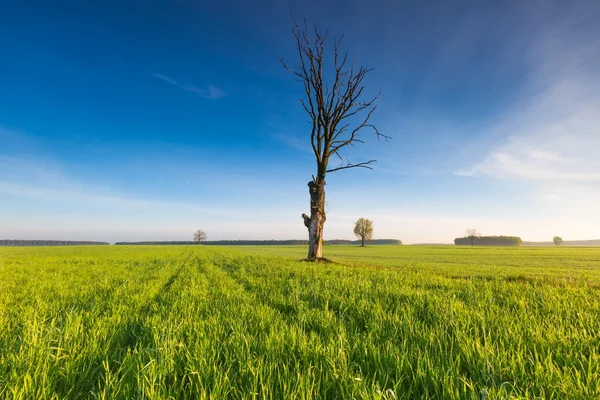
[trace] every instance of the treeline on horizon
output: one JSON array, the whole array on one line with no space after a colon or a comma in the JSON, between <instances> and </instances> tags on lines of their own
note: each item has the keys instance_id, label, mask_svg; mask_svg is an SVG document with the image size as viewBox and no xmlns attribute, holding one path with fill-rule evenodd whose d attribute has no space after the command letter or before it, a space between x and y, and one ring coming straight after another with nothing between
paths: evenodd
<instances>
[{"instance_id":1,"label":"treeline on horizon","mask_svg":"<svg viewBox=\"0 0 600 400\"><path fill-rule=\"evenodd\" d=\"M130 242L116 242L115 245L188 245L192 244L215 245L225 245L229 246L242 245L308 245L308 240L221 240L217 241L204 241L200 243L192 241L152 241ZM367 244L378 245L402 245L402 241L395 239L375 239L373 240L367 241ZM358 245L362 242L358 240L348 240L336 239L334 240L325 240L323 245Z\"/></svg>"},{"instance_id":2,"label":"treeline on horizon","mask_svg":"<svg viewBox=\"0 0 600 400\"><path fill-rule=\"evenodd\" d=\"M12 240L2 239L0 242L0 246L66 246L89 245L108 245L111 244L107 242L89 241L81 241L59 240Z\"/></svg>"},{"instance_id":3,"label":"treeline on horizon","mask_svg":"<svg viewBox=\"0 0 600 400\"><path fill-rule=\"evenodd\" d=\"M542 242L522 241L520 237L504 236L485 236L474 239L473 246L555 246L552 241ZM97 245L111 245L107 242L93 241L51 240L16 240L0 239L0 246L74 246ZM201 244L210 245L228 245L232 246L239 245L308 245L308 240L221 240L219 241L205 241ZM198 242L190 241L142 241L140 242L116 242L115 245L190 245L199 244ZM564 241L561 246L564 247L575 246L586 247L595 247L600 246L600 239L592 240L578 240ZM370 245L402 245L402 241L395 239L376 239L366 242ZM324 241L324 245L361 245L359 240L348 240L336 239ZM466 237L454 239L454 245L471 246L471 238ZM439 243L422 243L417 245L426 246L446 246L449 244Z\"/></svg>"},{"instance_id":4,"label":"treeline on horizon","mask_svg":"<svg viewBox=\"0 0 600 400\"><path fill-rule=\"evenodd\" d=\"M578 247L576 246L585 247L593 247L600 246L600 239L594 239L592 240L564 240L561 245L562 247L567 246L567 247L571 246ZM552 241L540 242L528 241L524 241L522 246L556 246Z\"/></svg>"},{"instance_id":5,"label":"treeline on horizon","mask_svg":"<svg viewBox=\"0 0 600 400\"><path fill-rule=\"evenodd\" d=\"M520 237L510 236L482 236L478 237L463 237L454 239L454 245L483 246L510 246L515 247L523 245L523 242Z\"/></svg>"}]
</instances>

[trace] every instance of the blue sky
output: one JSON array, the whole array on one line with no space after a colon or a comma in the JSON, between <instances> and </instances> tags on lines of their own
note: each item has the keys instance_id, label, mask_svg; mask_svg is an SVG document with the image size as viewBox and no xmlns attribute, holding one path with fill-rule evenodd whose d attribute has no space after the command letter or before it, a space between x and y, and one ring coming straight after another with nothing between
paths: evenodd
<instances>
[{"instance_id":1,"label":"blue sky","mask_svg":"<svg viewBox=\"0 0 600 400\"><path fill-rule=\"evenodd\" d=\"M355 63L374 68L364 83L370 95L382 90L373 122L393 140L386 144L366 135L367 143L344 154L352 161L378 159L374 170L347 170L328 177L326 238L351 238L354 221L361 216L374 220L375 237L400 239L407 243L448 242L473 226L484 234L518 235L527 240L600 238L600 74L600 3L593 1L446 1L442 2L354 1L335 2L305 1L122 1L1 2L0 22L0 238L107 240L190 240L195 229L204 229L211 239L275 239L308 237L300 213L310 211L306 184L316 169L309 142L307 118L298 101L303 89L279 63L281 57L293 65L296 60L289 13L329 30L332 38L344 33L344 48Z\"/></svg>"}]
</instances>

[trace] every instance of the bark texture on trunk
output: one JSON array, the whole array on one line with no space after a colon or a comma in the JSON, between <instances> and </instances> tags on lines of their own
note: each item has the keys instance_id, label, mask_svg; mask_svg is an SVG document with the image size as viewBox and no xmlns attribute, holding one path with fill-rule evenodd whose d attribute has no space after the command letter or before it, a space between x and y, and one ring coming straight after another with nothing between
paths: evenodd
<instances>
[{"instance_id":1,"label":"bark texture on trunk","mask_svg":"<svg viewBox=\"0 0 600 400\"><path fill-rule=\"evenodd\" d=\"M304 220L309 232L309 247L307 259L310 260L316 260L322 258L323 236L323 229L326 218L325 209L325 182L324 177L308 183L310 198L311 214L309 219L305 217Z\"/></svg>"}]
</instances>

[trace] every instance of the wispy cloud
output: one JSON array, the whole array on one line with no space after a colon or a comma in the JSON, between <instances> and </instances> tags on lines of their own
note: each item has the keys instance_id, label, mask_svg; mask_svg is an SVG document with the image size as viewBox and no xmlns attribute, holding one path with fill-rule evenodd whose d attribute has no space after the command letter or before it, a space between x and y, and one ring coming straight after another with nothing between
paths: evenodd
<instances>
[{"instance_id":1,"label":"wispy cloud","mask_svg":"<svg viewBox=\"0 0 600 400\"><path fill-rule=\"evenodd\" d=\"M228 213L228 210L220 209L182 202L162 201L147 199L116 193L108 188L90 185L72 179L65 175L56 163L48 162L38 158L26 158L15 156L0 156L0 195L40 201L47 201L62 205L81 205L126 210L141 210L158 212L168 210L184 210L194 212Z\"/></svg>"},{"instance_id":2,"label":"wispy cloud","mask_svg":"<svg viewBox=\"0 0 600 400\"><path fill-rule=\"evenodd\" d=\"M540 196L540 200L546 202L553 202L560 201L560 196L556 194L544 194Z\"/></svg>"},{"instance_id":3,"label":"wispy cloud","mask_svg":"<svg viewBox=\"0 0 600 400\"><path fill-rule=\"evenodd\" d=\"M521 99L512 110L490 128L496 135L505 138L504 142L494 148L478 162L468 168L456 171L456 175L523 181L543 191L556 186L567 192L574 187L588 186L600 192L600 160L598 153L600 142L600 78L596 68L600 63L600 30L593 26L579 26L580 19L569 15L542 32L532 44L528 54L532 64L527 87L523 88ZM554 201L568 196L552 191L553 195L542 195L541 199Z\"/></svg>"},{"instance_id":4,"label":"wispy cloud","mask_svg":"<svg viewBox=\"0 0 600 400\"><path fill-rule=\"evenodd\" d=\"M135 198L108 193L103 190L89 187L63 186L47 186L22 184L4 181L0 181L0 193L25 198L29 198L37 200L56 201L62 204L82 204L100 206L120 207L130 209L142 210L173 209L181 210L182 208L202 212L218 212L219 210L211 209L181 202L173 202L155 201Z\"/></svg>"},{"instance_id":5,"label":"wispy cloud","mask_svg":"<svg viewBox=\"0 0 600 400\"><path fill-rule=\"evenodd\" d=\"M204 88L200 88L196 86L183 84L168 76L163 74L152 74L153 77L162 80L175 86L185 91L193 93L202 98L209 99L216 99L221 98L226 96L225 92L218 88L212 85L208 85Z\"/></svg>"},{"instance_id":6,"label":"wispy cloud","mask_svg":"<svg viewBox=\"0 0 600 400\"><path fill-rule=\"evenodd\" d=\"M5 155L13 154L17 152L25 152L40 151L40 145L36 138L20 129L5 126L0 123L0 156Z\"/></svg>"},{"instance_id":7,"label":"wispy cloud","mask_svg":"<svg viewBox=\"0 0 600 400\"><path fill-rule=\"evenodd\" d=\"M310 145L309 139L302 140L296 136L291 134L275 133L271 135L275 139L282 142L291 148L312 155L313 151Z\"/></svg>"},{"instance_id":8,"label":"wispy cloud","mask_svg":"<svg viewBox=\"0 0 600 400\"><path fill-rule=\"evenodd\" d=\"M18 136L15 132L4 127L0 125L0 139L1 137L2 141L15 140Z\"/></svg>"}]
</instances>

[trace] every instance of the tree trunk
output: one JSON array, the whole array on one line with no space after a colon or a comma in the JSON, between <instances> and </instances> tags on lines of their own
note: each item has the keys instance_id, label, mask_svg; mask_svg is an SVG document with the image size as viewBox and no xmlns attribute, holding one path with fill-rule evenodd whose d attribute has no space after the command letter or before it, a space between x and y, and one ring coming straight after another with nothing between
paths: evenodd
<instances>
[{"instance_id":1,"label":"tree trunk","mask_svg":"<svg viewBox=\"0 0 600 400\"><path fill-rule=\"evenodd\" d=\"M365 238L363 235L361 238L362 242L361 247L364 247L364 242Z\"/></svg>"},{"instance_id":2,"label":"tree trunk","mask_svg":"<svg viewBox=\"0 0 600 400\"><path fill-rule=\"evenodd\" d=\"M308 182L310 198L311 210L310 220L308 221L309 239L309 247L307 259L310 260L314 260L322 258L323 234L324 225L326 218L324 203L325 205L325 180L323 178Z\"/></svg>"}]
</instances>

